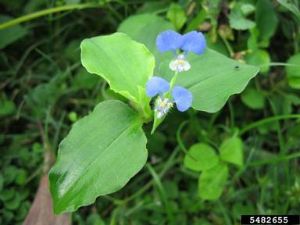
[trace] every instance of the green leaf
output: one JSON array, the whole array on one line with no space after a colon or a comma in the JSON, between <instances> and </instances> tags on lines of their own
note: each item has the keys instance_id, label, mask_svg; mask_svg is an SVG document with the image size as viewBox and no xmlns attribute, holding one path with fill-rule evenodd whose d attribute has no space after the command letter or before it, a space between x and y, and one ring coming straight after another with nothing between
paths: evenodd
<instances>
[{"instance_id":1,"label":"green leaf","mask_svg":"<svg viewBox=\"0 0 300 225\"><path fill-rule=\"evenodd\" d=\"M16 110L16 106L13 101L10 101L6 99L2 98L0 104L0 116L7 116L13 114Z\"/></svg>"},{"instance_id":2,"label":"green leaf","mask_svg":"<svg viewBox=\"0 0 300 225\"><path fill-rule=\"evenodd\" d=\"M15 180L16 184L20 185L20 186L25 184L28 177L28 176L25 170L23 169L19 169Z\"/></svg>"},{"instance_id":3,"label":"green leaf","mask_svg":"<svg viewBox=\"0 0 300 225\"><path fill-rule=\"evenodd\" d=\"M242 214L243 215L248 215L255 214L255 208L253 204L253 203L247 201L246 204L244 204L240 202L235 202L232 207L232 214L236 220L240 220Z\"/></svg>"},{"instance_id":4,"label":"green leaf","mask_svg":"<svg viewBox=\"0 0 300 225\"><path fill-rule=\"evenodd\" d=\"M4 178L1 172L0 175L0 192L1 194L4 188Z\"/></svg>"},{"instance_id":5,"label":"green leaf","mask_svg":"<svg viewBox=\"0 0 300 225\"><path fill-rule=\"evenodd\" d=\"M269 71L270 67L270 65L269 65L271 61L270 56L268 52L264 50L260 50L260 49L250 54L245 56L246 62L250 64L251 65L259 66L260 68L260 72L262 73L266 73Z\"/></svg>"},{"instance_id":6,"label":"green leaf","mask_svg":"<svg viewBox=\"0 0 300 225\"><path fill-rule=\"evenodd\" d=\"M201 10L197 15L197 16L190 21L185 31L185 33L195 30L197 30L199 25L203 23L207 14L205 10Z\"/></svg>"},{"instance_id":7,"label":"green leaf","mask_svg":"<svg viewBox=\"0 0 300 225\"><path fill-rule=\"evenodd\" d=\"M250 108L255 110L258 109L262 109L264 108L265 98L263 94L252 88L248 88L242 93L241 98L243 103Z\"/></svg>"},{"instance_id":8,"label":"green leaf","mask_svg":"<svg viewBox=\"0 0 300 225\"><path fill-rule=\"evenodd\" d=\"M74 89L93 89L98 82L99 84L99 77L96 75L92 75L89 73L82 67L83 68L80 68L71 81L71 85L72 85Z\"/></svg>"},{"instance_id":9,"label":"green leaf","mask_svg":"<svg viewBox=\"0 0 300 225\"><path fill-rule=\"evenodd\" d=\"M278 23L278 21L276 13L272 4L270 0L258 0L256 6L255 20L256 22L257 28L259 31L259 36L261 40L265 40L271 38L275 33Z\"/></svg>"},{"instance_id":10,"label":"green leaf","mask_svg":"<svg viewBox=\"0 0 300 225\"><path fill-rule=\"evenodd\" d=\"M8 166L6 166L3 170L4 181L5 185L8 185L14 182L16 177L18 173L18 171L17 167L16 167L12 165Z\"/></svg>"},{"instance_id":11,"label":"green leaf","mask_svg":"<svg viewBox=\"0 0 300 225\"><path fill-rule=\"evenodd\" d=\"M254 52L258 50L258 45L257 38L258 40L259 30L258 32L257 28L254 28L249 30L250 32L250 36L247 41L247 46L250 51L251 49L251 52Z\"/></svg>"},{"instance_id":12,"label":"green leaf","mask_svg":"<svg viewBox=\"0 0 300 225\"><path fill-rule=\"evenodd\" d=\"M142 122L136 113L129 107L125 104L119 101L109 101L98 104L93 112L89 115L75 123L67 137L60 143L57 161L51 170L49 175L50 183L50 189L54 202L54 210L56 214L66 211L75 211L78 207L88 205L94 202L98 196L112 193L122 188L144 165L147 159L146 138L142 129Z\"/></svg>"},{"instance_id":13,"label":"green leaf","mask_svg":"<svg viewBox=\"0 0 300 225\"><path fill-rule=\"evenodd\" d=\"M300 89L300 67L299 69L300 61L300 53L299 53L295 55L294 55L288 59L287 63L295 65L296 66L286 66L286 73L288 78L288 82L291 87L295 89Z\"/></svg>"},{"instance_id":14,"label":"green leaf","mask_svg":"<svg viewBox=\"0 0 300 225\"><path fill-rule=\"evenodd\" d=\"M176 182L174 181L170 181L168 180L163 183L163 185L165 190L168 190L166 194L167 195L169 199L174 199L178 198L179 194L178 186Z\"/></svg>"},{"instance_id":15,"label":"green leaf","mask_svg":"<svg viewBox=\"0 0 300 225\"><path fill-rule=\"evenodd\" d=\"M201 4L202 6L206 11L208 15L212 18L217 18L217 16L220 12L221 10L222 0L203 0Z\"/></svg>"},{"instance_id":16,"label":"green leaf","mask_svg":"<svg viewBox=\"0 0 300 225\"><path fill-rule=\"evenodd\" d=\"M244 14L243 13L242 7L245 5L241 3L240 4L236 4L234 8L231 11L229 15L229 23L231 28L238 30L245 30L250 29L255 27L255 23L252 21L246 18Z\"/></svg>"},{"instance_id":17,"label":"green leaf","mask_svg":"<svg viewBox=\"0 0 300 225\"><path fill-rule=\"evenodd\" d=\"M167 17L172 23L175 26L176 30L180 30L185 23L187 19L185 13L185 11L180 7L181 6L175 3L172 3L167 13Z\"/></svg>"},{"instance_id":18,"label":"green leaf","mask_svg":"<svg viewBox=\"0 0 300 225\"><path fill-rule=\"evenodd\" d=\"M15 210L20 206L21 202L20 196L19 193L15 193L14 197L12 197L14 198L8 201L5 201L4 204L5 208L9 210Z\"/></svg>"},{"instance_id":19,"label":"green leaf","mask_svg":"<svg viewBox=\"0 0 300 225\"><path fill-rule=\"evenodd\" d=\"M289 10L296 16L299 21L300 19L300 11L296 4L289 0L278 0L278 2Z\"/></svg>"},{"instance_id":20,"label":"green leaf","mask_svg":"<svg viewBox=\"0 0 300 225\"><path fill-rule=\"evenodd\" d=\"M13 212L5 210L1 217L0 216L0 220L4 219L2 220L5 221L4 224L10 224L11 220L14 220L12 219L16 216L15 215ZM2 222L1 220L0 222Z\"/></svg>"},{"instance_id":21,"label":"green leaf","mask_svg":"<svg viewBox=\"0 0 300 225\"><path fill-rule=\"evenodd\" d=\"M153 14L144 14L132 16L123 21L119 26L118 31L125 33L130 36L134 40L144 44L153 54L155 57L155 62L156 66L154 74L158 77L157 71L161 63L162 62L169 59L170 61L174 57L172 52L169 51L163 54L158 51L156 45L156 41L157 35L167 30L175 30L174 26L169 22L160 17Z\"/></svg>"},{"instance_id":22,"label":"green leaf","mask_svg":"<svg viewBox=\"0 0 300 225\"><path fill-rule=\"evenodd\" d=\"M26 35L28 34L28 30L22 26L20 25L15 25L2 30L0 30L0 49L2 49L20 39ZM0 24L12 20L13 18L4 15L0 15Z\"/></svg>"},{"instance_id":23,"label":"green leaf","mask_svg":"<svg viewBox=\"0 0 300 225\"><path fill-rule=\"evenodd\" d=\"M287 96L289 95L285 96L277 94L273 94L269 99L275 114L277 115L290 114L292 111L292 100Z\"/></svg>"},{"instance_id":24,"label":"green leaf","mask_svg":"<svg viewBox=\"0 0 300 225\"><path fill-rule=\"evenodd\" d=\"M14 218L18 221L20 221L24 220L24 219L26 216L29 210L30 203L25 201L26 202L22 202L16 213Z\"/></svg>"},{"instance_id":25,"label":"green leaf","mask_svg":"<svg viewBox=\"0 0 300 225\"><path fill-rule=\"evenodd\" d=\"M222 163L218 164L214 167L208 170L203 171L200 175L199 180L199 189L198 189L200 197L205 200L217 200L221 195L225 184L228 177L228 168L226 164Z\"/></svg>"},{"instance_id":26,"label":"green leaf","mask_svg":"<svg viewBox=\"0 0 300 225\"><path fill-rule=\"evenodd\" d=\"M8 201L12 199L13 199L16 193L14 189L4 189L4 190L0 192L0 200L6 202L4 201Z\"/></svg>"},{"instance_id":27,"label":"green leaf","mask_svg":"<svg viewBox=\"0 0 300 225\"><path fill-rule=\"evenodd\" d=\"M292 94L288 94L286 97L288 100L289 98L289 100L292 104L296 106L300 105L300 97L296 95Z\"/></svg>"},{"instance_id":28,"label":"green leaf","mask_svg":"<svg viewBox=\"0 0 300 225\"><path fill-rule=\"evenodd\" d=\"M95 212L94 212L90 214L87 219L86 224L89 225L105 225L105 223L101 218L99 214Z\"/></svg>"},{"instance_id":29,"label":"green leaf","mask_svg":"<svg viewBox=\"0 0 300 225\"><path fill-rule=\"evenodd\" d=\"M227 162L231 163L240 167L243 166L243 144L242 140L238 137L233 137L223 141L223 142L220 147L220 155L221 159Z\"/></svg>"},{"instance_id":30,"label":"green leaf","mask_svg":"<svg viewBox=\"0 0 300 225\"><path fill-rule=\"evenodd\" d=\"M219 161L219 158L215 152L213 148L212 149L209 145L202 143L201 143L193 145L188 151L188 154L185 155L184 162L184 166L189 169L192 170L197 171L201 171L209 169L217 165Z\"/></svg>"},{"instance_id":31,"label":"green leaf","mask_svg":"<svg viewBox=\"0 0 300 225\"><path fill-rule=\"evenodd\" d=\"M136 12L136 14L144 14L148 13L155 14L159 11L166 11L166 10L169 6L169 2L161 1L146 1Z\"/></svg>"},{"instance_id":32,"label":"green leaf","mask_svg":"<svg viewBox=\"0 0 300 225\"><path fill-rule=\"evenodd\" d=\"M59 98L64 89L62 85L65 81L65 76L61 73L57 73L54 77L50 78L52 79L46 83L42 83L36 87L30 92L26 95L25 94L25 98L26 102L32 111L33 116L38 117L43 117L48 106L51 105L55 105L55 103Z\"/></svg>"},{"instance_id":33,"label":"green leaf","mask_svg":"<svg viewBox=\"0 0 300 225\"><path fill-rule=\"evenodd\" d=\"M247 16L251 14L255 11L255 6L254 6L251 4L246 3L242 5L241 8L240 8L243 15Z\"/></svg>"},{"instance_id":34,"label":"green leaf","mask_svg":"<svg viewBox=\"0 0 300 225\"><path fill-rule=\"evenodd\" d=\"M208 48L209 48L225 56L229 56L230 54L224 43L221 38L219 38L215 41L212 39L210 35L205 35L206 41Z\"/></svg>"},{"instance_id":35,"label":"green leaf","mask_svg":"<svg viewBox=\"0 0 300 225\"><path fill-rule=\"evenodd\" d=\"M79 4L81 0L66 0L66 3L64 4L68 5L75 4Z\"/></svg>"},{"instance_id":36,"label":"green leaf","mask_svg":"<svg viewBox=\"0 0 300 225\"><path fill-rule=\"evenodd\" d=\"M102 77L110 84L110 88L114 91L145 108L149 105L150 99L146 97L145 88L148 79L153 75L154 63L155 65L154 57L144 45L136 42L124 33L116 33L111 35L95 37L94 38L86 39L81 43L81 60L83 65L87 70L88 72L96 74Z\"/></svg>"},{"instance_id":37,"label":"green leaf","mask_svg":"<svg viewBox=\"0 0 300 225\"><path fill-rule=\"evenodd\" d=\"M228 58L208 48L201 56L191 54L187 57L191 65L191 69L186 72L180 73L175 84L189 89L192 93L194 98L192 105L194 109L213 113L221 109L231 95L239 93L243 91L250 80L259 72L257 67L247 65ZM168 69L169 62L162 64L160 71L160 75L169 81L173 73Z\"/></svg>"}]
</instances>

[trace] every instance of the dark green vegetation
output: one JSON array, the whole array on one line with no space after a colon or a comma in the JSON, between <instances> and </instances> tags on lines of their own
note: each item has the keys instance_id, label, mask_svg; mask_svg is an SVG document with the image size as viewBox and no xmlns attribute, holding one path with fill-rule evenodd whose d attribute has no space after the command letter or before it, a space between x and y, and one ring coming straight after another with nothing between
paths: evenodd
<instances>
[{"instance_id":1,"label":"dark green vegetation","mask_svg":"<svg viewBox=\"0 0 300 225\"><path fill-rule=\"evenodd\" d=\"M209 47L237 60L260 66L260 72L248 85L243 94L233 96L219 112L211 114L192 111L182 114L174 110L160 126L154 135L150 136L151 124L144 126L148 139L149 160L146 167L121 190L114 194L98 198L95 204L80 209L72 215L72 224L167 224L173 221L177 224L238 224L240 214L300 214L300 177L299 173L300 141L299 104L300 72L299 33L300 16L298 0L250 0L222 1L218 0L186 1L173 2L167 1L116 1L108 2L71 0L61 1L4 1L0 3L1 12L0 23L25 15L22 25L10 26L5 29L0 24L0 103L1 143L0 206L0 224L18 224L25 218L35 194L43 169L50 167L44 160L47 150L56 154L59 143L68 133L72 124L89 113L99 102L110 99L126 100L108 89L108 84L97 76L87 73L80 63L80 42L85 38L112 33L119 29L126 32L120 24L131 15L149 13L159 15L172 22L176 29L182 33L192 30L199 30L205 33ZM211 159L220 149L222 159L230 164L228 174L221 168L207 173L200 178L203 184L213 175L216 189L212 191L210 184L198 189L199 167L192 167L184 154L195 143L202 151L211 152ZM44 9L44 16L31 21L32 13ZM143 30L145 34L150 36L140 20L141 25L132 28L131 32ZM222 195L216 199L219 191Z\"/></svg>"}]
</instances>

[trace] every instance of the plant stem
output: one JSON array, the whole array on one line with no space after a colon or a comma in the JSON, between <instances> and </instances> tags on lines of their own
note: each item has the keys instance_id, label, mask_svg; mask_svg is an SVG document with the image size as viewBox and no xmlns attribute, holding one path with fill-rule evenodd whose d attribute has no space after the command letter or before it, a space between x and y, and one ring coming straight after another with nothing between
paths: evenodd
<instances>
[{"instance_id":1,"label":"plant stem","mask_svg":"<svg viewBox=\"0 0 300 225\"><path fill-rule=\"evenodd\" d=\"M72 10L76 9L81 10L79 9L91 8L95 8L102 7L101 5L93 3L88 3L84 4L78 4L68 5L57 7L52 8L43 10L33 13L23 16L17 18L4 23L0 24L0 30L7 28L11 26L15 25L34 19L50 14L59 12L64 11Z\"/></svg>"},{"instance_id":2,"label":"plant stem","mask_svg":"<svg viewBox=\"0 0 300 225\"><path fill-rule=\"evenodd\" d=\"M276 157L270 159L257 161L251 162L250 161L249 166L260 166L269 164L273 164L283 161L285 161L293 159L298 158L300 157L300 153L298 152L293 154L287 155L280 155Z\"/></svg>"},{"instance_id":3,"label":"plant stem","mask_svg":"<svg viewBox=\"0 0 300 225\"><path fill-rule=\"evenodd\" d=\"M300 67L300 65L286 63L276 62L272 62L270 63L264 64L260 64L259 67L268 66L286 66L289 67L287 66L294 67Z\"/></svg>"},{"instance_id":4,"label":"plant stem","mask_svg":"<svg viewBox=\"0 0 300 225\"><path fill-rule=\"evenodd\" d=\"M249 125L240 130L239 135L241 136L250 130L254 129L254 128L258 127L267 123L274 122L279 120L290 119L300 119L300 115L295 114L292 114L288 115L280 115L260 120L256 122L252 123Z\"/></svg>"},{"instance_id":5,"label":"plant stem","mask_svg":"<svg viewBox=\"0 0 300 225\"><path fill-rule=\"evenodd\" d=\"M276 126L278 139L279 141L280 153L283 154L284 148L284 143L285 143L281 130L282 130L279 121L276 121ZM271 99L269 99L270 104L271 108L271 109L273 112L276 117L277 112L276 111L275 106Z\"/></svg>"},{"instance_id":6,"label":"plant stem","mask_svg":"<svg viewBox=\"0 0 300 225\"><path fill-rule=\"evenodd\" d=\"M234 117L235 119L234 109L230 100L229 99L228 103L230 115L230 124L231 128L234 128L235 124L235 122Z\"/></svg>"},{"instance_id":7,"label":"plant stem","mask_svg":"<svg viewBox=\"0 0 300 225\"><path fill-rule=\"evenodd\" d=\"M178 72L176 70L175 73L173 77L170 82L170 89L171 91L175 83L178 76Z\"/></svg>"},{"instance_id":8,"label":"plant stem","mask_svg":"<svg viewBox=\"0 0 300 225\"><path fill-rule=\"evenodd\" d=\"M159 191L163 202L164 202L168 218L169 222L172 224L174 224L174 218L173 216L171 207L166 193L165 188L164 188L158 175L155 171L150 164L147 163L146 166L152 176L155 183Z\"/></svg>"},{"instance_id":9,"label":"plant stem","mask_svg":"<svg viewBox=\"0 0 300 225\"><path fill-rule=\"evenodd\" d=\"M224 38L221 34L220 36L224 43L231 58L234 56L234 52L231 47L229 43L226 38Z\"/></svg>"},{"instance_id":10,"label":"plant stem","mask_svg":"<svg viewBox=\"0 0 300 225\"><path fill-rule=\"evenodd\" d=\"M180 150L180 148L181 147L177 146L172 153L166 162L163 168L159 174L159 178L162 178L171 167L178 162L175 161L175 159L177 155ZM139 190L132 195L128 197L122 201L122 204L125 204L139 196L148 190L153 184L153 180L151 180Z\"/></svg>"}]
</instances>

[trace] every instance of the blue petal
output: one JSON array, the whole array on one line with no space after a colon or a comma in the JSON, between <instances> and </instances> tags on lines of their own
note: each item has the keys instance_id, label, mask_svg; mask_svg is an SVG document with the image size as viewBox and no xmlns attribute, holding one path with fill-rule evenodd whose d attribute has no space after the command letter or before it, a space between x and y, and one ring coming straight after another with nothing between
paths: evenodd
<instances>
[{"instance_id":1,"label":"blue petal","mask_svg":"<svg viewBox=\"0 0 300 225\"><path fill-rule=\"evenodd\" d=\"M182 112L186 111L187 109L191 107L193 99L193 96L191 92L184 88L179 86L177 86L173 88L172 95L173 99L176 104L177 109Z\"/></svg>"},{"instance_id":2,"label":"blue petal","mask_svg":"<svg viewBox=\"0 0 300 225\"><path fill-rule=\"evenodd\" d=\"M185 51L186 52L193 52L199 55L203 53L203 52L206 48L206 42L205 38L201 32L192 31L184 35L183 36L183 43L181 49Z\"/></svg>"},{"instance_id":3,"label":"blue petal","mask_svg":"<svg viewBox=\"0 0 300 225\"><path fill-rule=\"evenodd\" d=\"M156 40L156 44L159 51L162 52L168 51L171 50L175 51L175 50L180 48L182 44L183 38L184 37L180 34L176 32L171 30L167 30L159 35L158 36Z\"/></svg>"},{"instance_id":4,"label":"blue petal","mask_svg":"<svg viewBox=\"0 0 300 225\"><path fill-rule=\"evenodd\" d=\"M168 91L170 87L169 83L165 80L163 78L157 77L153 77L149 79L146 85L146 92L147 96L151 97L151 98L157 95L158 94L162 94Z\"/></svg>"}]
</instances>

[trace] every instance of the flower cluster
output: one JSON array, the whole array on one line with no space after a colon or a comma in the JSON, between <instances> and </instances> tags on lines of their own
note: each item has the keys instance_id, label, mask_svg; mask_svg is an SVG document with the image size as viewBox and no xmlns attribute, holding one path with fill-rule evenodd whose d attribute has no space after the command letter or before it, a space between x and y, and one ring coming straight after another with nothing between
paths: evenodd
<instances>
[{"instance_id":1,"label":"flower cluster","mask_svg":"<svg viewBox=\"0 0 300 225\"><path fill-rule=\"evenodd\" d=\"M163 53L170 50L175 54L175 59L170 62L169 66L171 70L176 72L174 76L171 81L171 84L174 84L177 76L177 72L188 71L191 67L190 63L186 59L188 53L192 52L199 55L202 54L206 47L206 42L204 37L202 33L194 31L188 33L184 35L178 33L170 30L168 30L159 35L156 40L156 44L159 51ZM180 86L173 87L167 81L162 78L158 77L153 77L148 80L146 87L146 94L152 98L158 95L156 100L154 110L156 114L157 119L163 118L175 104L177 108L180 112L184 112L191 107L193 99L192 93L188 90ZM184 52L177 54L179 49Z\"/></svg>"},{"instance_id":2,"label":"flower cluster","mask_svg":"<svg viewBox=\"0 0 300 225\"><path fill-rule=\"evenodd\" d=\"M171 70L179 72L188 71L191 67L189 63L186 59L189 52L192 52L198 55L202 54L206 47L206 40L201 32L192 31L184 35L182 35L172 30L168 30L157 36L156 43L157 47L160 52L173 51L175 58L169 65ZM177 52L178 48L185 52L178 54Z\"/></svg>"}]
</instances>

